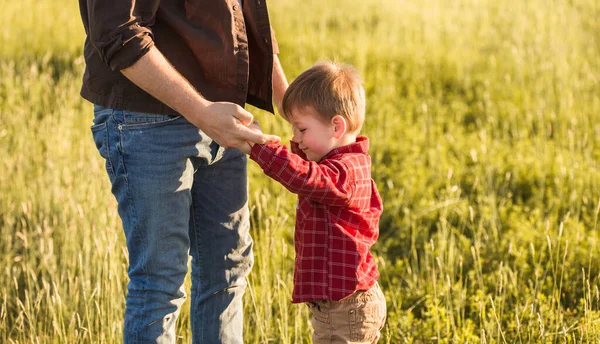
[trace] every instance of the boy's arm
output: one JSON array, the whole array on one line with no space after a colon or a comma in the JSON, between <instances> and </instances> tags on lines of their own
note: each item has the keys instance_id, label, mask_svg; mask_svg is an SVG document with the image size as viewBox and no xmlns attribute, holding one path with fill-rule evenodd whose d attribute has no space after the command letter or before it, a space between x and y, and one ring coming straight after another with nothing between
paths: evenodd
<instances>
[{"instance_id":1,"label":"boy's arm","mask_svg":"<svg viewBox=\"0 0 600 344\"><path fill-rule=\"evenodd\" d=\"M311 199L319 203L335 206L344 206L348 204L352 192L350 176L346 165L338 160L326 160L320 163L304 160L298 155L290 151L286 146L278 144L268 144L264 145L256 144L251 149L250 158L259 164L266 174L280 183L290 191L294 193Z\"/></svg>"}]
</instances>

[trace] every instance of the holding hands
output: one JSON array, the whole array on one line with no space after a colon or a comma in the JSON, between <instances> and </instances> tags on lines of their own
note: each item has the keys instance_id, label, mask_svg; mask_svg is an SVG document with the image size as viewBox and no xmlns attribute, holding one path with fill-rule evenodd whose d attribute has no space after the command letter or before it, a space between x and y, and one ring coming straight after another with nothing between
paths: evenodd
<instances>
[{"instance_id":1,"label":"holding hands","mask_svg":"<svg viewBox=\"0 0 600 344\"><path fill-rule=\"evenodd\" d=\"M241 151L249 155L251 152L251 150L255 143L264 144L274 143L278 143L281 141L280 137L273 135L269 135L263 134L260 126L258 121L254 120L246 127L250 130L253 131L255 135L258 135L258 137L264 138L267 140L264 142L258 142L250 140L246 142L239 147L235 147Z\"/></svg>"},{"instance_id":2,"label":"holding hands","mask_svg":"<svg viewBox=\"0 0 600 344\"><path fill-rule=\"evenodd\" d=\"M248 145L248 142L261 144L280 141L279 137L272 135L263 134L258 125L253 125L253 115L237 104L228 102L207 102L201 113L189 119L191 123L202 129L205 133L221 146L227 148L234 148L241 149Z\"/></svg>"}]
</instances>

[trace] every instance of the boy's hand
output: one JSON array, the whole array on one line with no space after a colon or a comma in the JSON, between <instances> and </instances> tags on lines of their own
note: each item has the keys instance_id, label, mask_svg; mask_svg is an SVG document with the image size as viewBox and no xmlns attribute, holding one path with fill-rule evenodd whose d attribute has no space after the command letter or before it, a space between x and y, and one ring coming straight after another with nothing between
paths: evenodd
<instances>
[{"instance_id":1,"label":"boy's hand","mask_svg":"<svg viewBox=\"0 0 600 344\"><path fill-rule=\"evenodd\" d=\"M241 151L247 154L251 154L251 150L255 143L247 140L246 144L239 148ZM262 131L258 122L258 121L255 120L249 124L248 128L252 130L262 134ZM273 143L278 143L281 141L280 137L272 135L270 135L268 141L264 143L266 144Z\"/></svg>"}]
</instances>

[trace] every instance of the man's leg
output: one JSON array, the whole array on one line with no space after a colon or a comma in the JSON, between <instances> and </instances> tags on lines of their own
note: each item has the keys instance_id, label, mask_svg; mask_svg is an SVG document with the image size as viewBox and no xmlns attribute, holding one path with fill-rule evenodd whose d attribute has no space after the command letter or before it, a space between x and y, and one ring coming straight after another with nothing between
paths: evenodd
<instances>
[{"instance_id":1,"label":"man's leg","mask_svg":"<svg viewBox=\"0 0 600 344\"><path fill-rule=\"evenodd\" d=\"M191 204L191 189L193 178L193 167L189 158L196 152L196 142L201 141L198 130L182 118L159 115L127 112L95 107L95 124L92 130L97 147L107 162L107 168L112 184L112 191L118 202L119 214L122 220L129 254L129 281L126 303L124 337L124 343L175 343L175 323L185 296L182 288L187 269L189 242L189 211Z\"/></svg>"},{"instance_id":2,"label":"man's leg","mask_svg":"<svg viewBox=\"0 0 600 344\"><path fill-rule=\"evenodd\" d=\"M191 318L194 343L211 344L215 343L242 344L243 316L242 298L246 285L246 277L250 271L253 263L252 242L249 232L249 213L247 203L247 178L246 171L247 157L236 149L223 149L213 144L212 149L213 161L207 165L200 165L195 173L192 194L193 201L190 230L192 265L192 285Z\"/></svg>"}]
</instances>

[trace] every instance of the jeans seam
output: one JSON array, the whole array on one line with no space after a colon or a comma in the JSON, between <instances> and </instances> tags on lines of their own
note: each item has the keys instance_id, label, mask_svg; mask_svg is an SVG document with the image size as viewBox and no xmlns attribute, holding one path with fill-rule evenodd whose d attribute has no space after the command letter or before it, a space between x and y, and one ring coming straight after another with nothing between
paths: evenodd
<instances>
[{"instance_id":1,"label":"jeans seam","mask_svg":"<svg viewBox=\"0 0 600 344\"><path fill-rule=\"evenodd\" d=\"M114 166L110 152L111 147L109 134L108 125L105 121L105 129L104 138L107 148L106 146L107 152L107 158L108 166L110 170L109 172L110 174L110 178L113 179L116 175L115 171Z\"/></svg>"},{"instance_id":2,"label":"jeans seam","mask_svg":"<svg viewBox=\"0 0 600 344\"><path fill-rule=\"evenodd\" d=\"M181 118L181 116L176 116L163 121L153 122L136 123L126 122L122 123L122 128L125 130L132 130L137 129L152 128L159 127L165 125L167 125Z\"/></svg>"},{"instance_id":3,"label":"jeans seam","mask_svg":"<svg viewBox=\"0 0 600 344\"><path fill-rule=\"evenodd\" d=\"M130 182L126 166L125 152L123 142L123 134L121 125L114 117L114 110L111 118L115 124L116 128L118 143L116 147L122 170L122 177L124 181L127 200L130 207L130 222L131 229L136 237L137 242L144 246L141 250L143 253L142 261L147 261L147 255L146 242L145 238L140 235L142 231L138 230L139 224L136 207L136 203L132 197L133 191L133 187ZM147 267L143 265L142 268L143 276L141 288L145 290L148 283ZM135 338L135 341L138 342L140 337L140 329L138 329L132 334ZM142 309L146 309L148 306L148 299L143 297ZM140 325L138 324L134 324L134 329Z\"/></svg>"},{"instance_id":4,"label":"jeans seam","mask_svg":"<svg viewBox=\"0 0 600 344\"><path fill-rule=\"evenodd\" d=\"M198 221L197 217L198 211L196 208L196 202L193 201L194 197L194 181L192 181L192 185L190 191L192 199L191 212L190 216L192 221L192 228L189 229L193 232L195 242L194 247L190 247L190 250L195 250L197 259L197 269L196 267L197 273L196 279L199 280L203 278L203 273L202 268L200 263L203 259L202 254L202 250L200 248L201 243L200 238L196 229L196 225ZM199 303L200 300L199 295L201 291L199 285L195 284L191 287L195 288L192 294L194 296L193 302L197 303L197 312L203 315L206 307L206 302ZM201 342L204 342L204 326L199 326L195 325L194 337L200 338ZM196 318L192 314L192 319ZM202 329L202 332L198 330L198 328Z\"/></svg>"}]
</instances>

